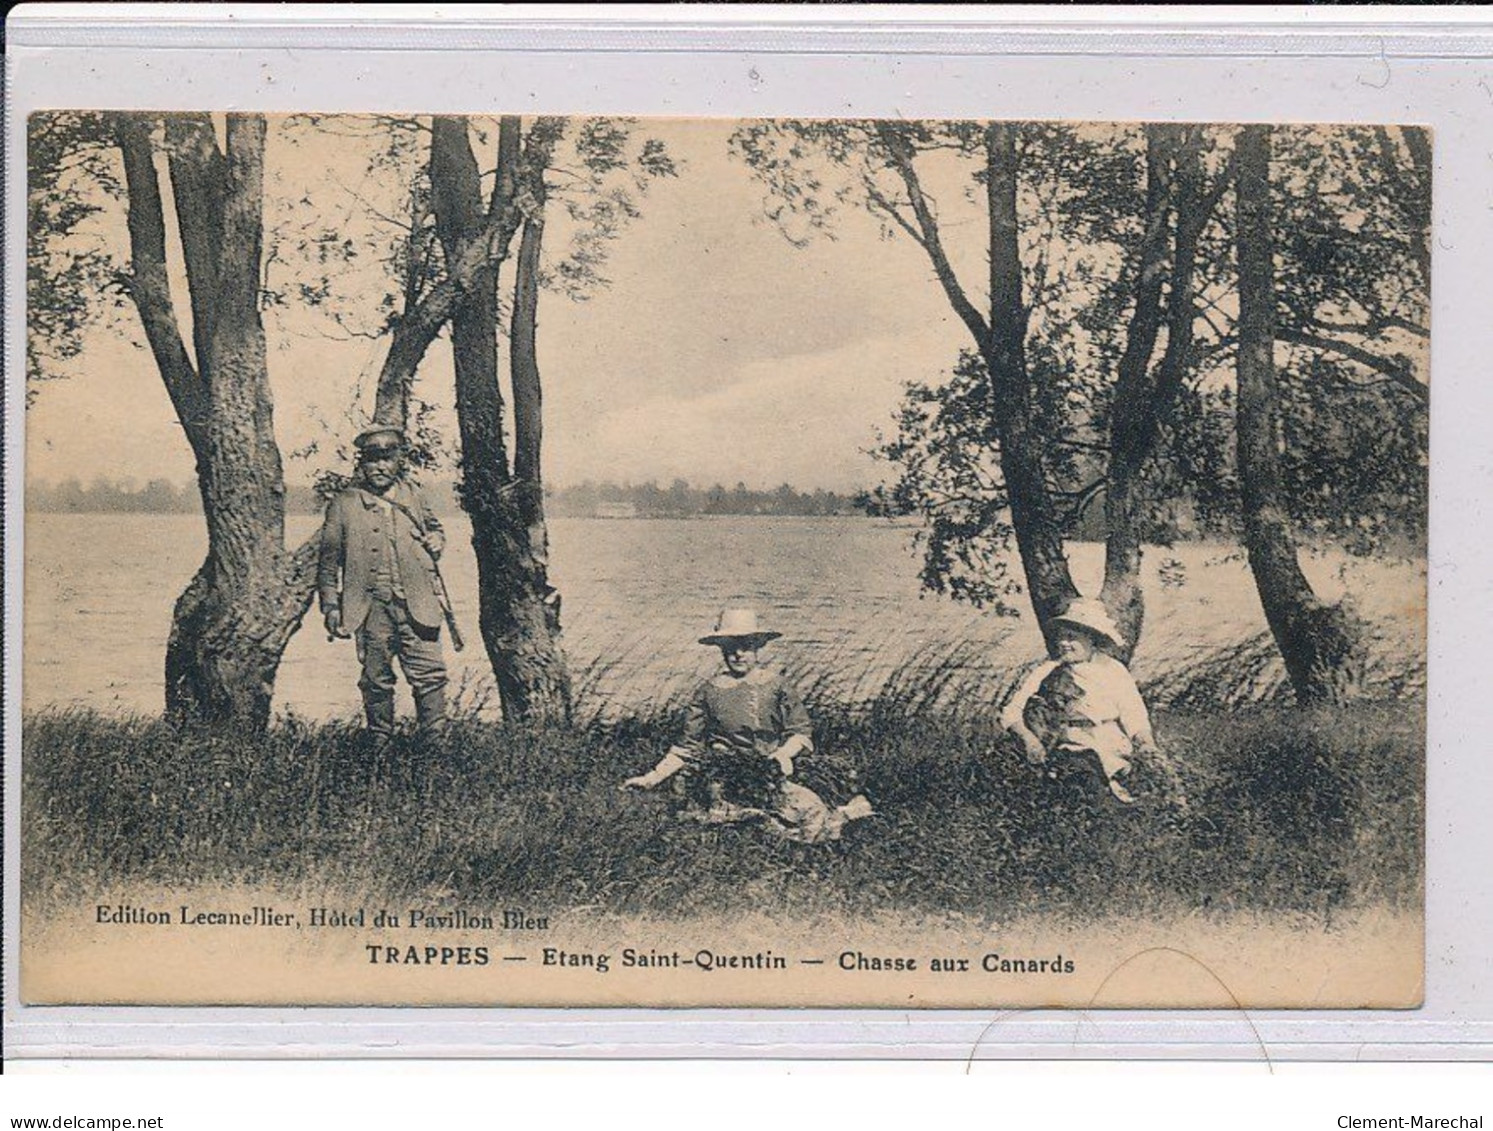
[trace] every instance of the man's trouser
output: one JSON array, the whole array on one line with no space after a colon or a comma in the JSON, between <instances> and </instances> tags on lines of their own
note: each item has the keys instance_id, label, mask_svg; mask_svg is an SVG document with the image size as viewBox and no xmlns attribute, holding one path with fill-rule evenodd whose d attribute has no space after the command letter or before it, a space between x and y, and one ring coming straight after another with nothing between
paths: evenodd
<instances>
[{"instance_id":1,"label":"man's trouser","mask_svg":"<svg viewBox=\"0 0 1493 1131\"><path fill-rule=\"evenodd\" d=\"M415 697L418 724L424 732L437 729L445 723L445 693L447 674L443 659L439 626L429 627L412 622L404 601L384 601L374 600L363 625L355 636L362 669L359 685L363 697L370 734L385 738L393 731L395 676L392 663L396 656Z\"/></svg>"}]
</instances>

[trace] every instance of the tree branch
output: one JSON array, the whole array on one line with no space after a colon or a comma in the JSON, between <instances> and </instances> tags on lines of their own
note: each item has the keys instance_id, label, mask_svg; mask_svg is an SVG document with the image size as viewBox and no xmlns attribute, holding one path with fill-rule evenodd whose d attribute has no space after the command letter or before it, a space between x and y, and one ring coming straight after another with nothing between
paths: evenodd
<instances>
[{"instance_id":1,"label":"tree branch","mask_svg":"<svg viewBox=\"0 0 1493 1131\"><path fill-rule=\"evenodd\" d=\"M1155 438L1155 427L1184 385L1193 342L1197 310L1195 299L1195 266L1199 241L1232 174L1233 157L1208 193L1200 198L1198 191L1201 178L1200 157L1197 146L1198 137L1195 133L1179 148L1177 160L1176 193L1177 216L1167 314L1168 339L1158 371L1151 437Z\"/></svg>"},{"instance_id":2,"label":"tree branch","mask_svg":"<svg viewBox=\"0 0 1493 1131\"><path fill-rule=\"evenodd\" d=\"M1415 378L1408 363L1398 358L1387 358L1346 342L1307 333L1277 324L1275 336L1278 340L1338 354L1382 374L1403 391L1411 395L1420 407L1426 407L1429 399L1429 388Z\"/></svg>"},{"instance_id":3,"label":"tree branch","mask_svg":"<svg viewBox=\"0 0 1493 1131\"><path fill-rule=\"evenodd\" d=\"M472 186L480 182L463 120L437 116L432 123L432 155L439 146L443 160L459 160L471 166L460 175L432 177L432 190L438 233L446 257L446 277L414 305L410 305L411 290L406 289L406 310L395 320L392 340L378 379L375 419L402 423L415 371L428 348L464 297L480 284L493 285L523 216L516 200L521 152L520 118L507 115L500 120L498 144L498 171L486 215L482 216L480 196Z\"/></svg>"},{"instance_id":4,"label":"tree branch","mask_svg":"<svg viewBox=\"0 0 1493 1131\"><path fill-rule=\"evenodd\" d=\"M148 118L130 112L113 115L114 137L123 158L127 193L127 223L131 252L131 272L125 279L126 290L140 315L144 332L170 399L200 466L205 458L209 411L206 391L187 351L174 309L166 263L166 242L161 193L155 165Z\"/></svg>"},{"instance_id":5,"label":"tree branch","mask_svg":"<svg viewBox=\"0 0 1493 1131\"><path fill-rule=\"evenodd\" d=\"M1064 527L1069 529L1083 518L1084 514L1097 497L1109 488L1109 479L1102 476L1076 491L1065 491L1050 489L1050 493L1055 497L1074 500L1064 521Z\"/></svg>"},{"instance_id":6,"label":"tree branch","mask_svg":"<svg viewBox=\"0 0 1493 1131\"><path fill-rule=\"evenodd\" d=\"M193 341L199 372L210 373L204 359L216 316L221 254L224 248L223 216L225 185L225 159L218 146L215 129L208 114L167 114L165 132L172 191L181 236L193 322Z\"/></svg>"},{"instance_id":7,"label":"tree branch","mask_svg":"<svg viewBox=\"0 0 1493 1131\"><path fill-rule=\"evenodd\" d=\"M1171 161L1176 148L1175 127L1154 124L1146 127L1146 193L1132 310L1127 327L1124 350L1118 362L1111 423L1112 462L1134 469L1144 457L1151 431L1146 420L1155 413L1154 389L1150 368L1161 320L1161 296L1172 190Z\"/></svg>"},{"instance_id":8,"label":"tree branch","mask_svg":"<svg viewBox=\"0 0 1493 1131\"><path fill-rule=\"evenodd\" d=\"M1209 190L1198 202L1199 212L1205 219L1203 227L1218 207L1223 195L1233 182L1237 163L1237 151L1230 153L1219 173Z\"/></svg>"},{"instance_id":9,"label":"tree branch","mask_svg":"<svg viewBox=\"0 0 1493 1131\"><path fill-rule=\"evenodd\" d=\"M409 307L395 320L390 344L378 377L374 419L404 427L406 422L408 394L415 372L429 347L451 315L463 294L449 278L440 282L413 307Z\"/></svg>"},{"instance_id":10,"label":"tree branch","mask_svg":"<svg viewBox=\"0 0 1493 1131\"><path fill-rule=\"evenodd\" d=\"M490 227L502 223L503 214L510 208L517 192L522 136L521 121L518 116L508 115L500 118L497 148L497 163L492 191L489 200L487 218Z\"/></svg>"},{"instance_id":11,"label":"tree branch","mask_svg":"<svg viewBox=\"0 0 1493 1131\"><path fill-rule=\"evenodd\" d=\"M928 246L922 234L900 211L894 203L881 192L869 175L863 177L863 186L870 201L876 205L918 245L928 252Z\"/></svg>"},{"instance_id":12,"label":"tree branch","mask_svg":"<svg viewBox=\"0 0 1493 1131\"><path fill-rule=\"evenodd\" d=\"M1400 329L1423 339L1429 339L1429 330L1425 327L1401 316L1393 315L1374 315L1362 322L1337 322L1313 316L1308 321L1311 326L1333 333L1349 333L1374 336L1387 329Z\"/></svg>"},{"instance_id":13,"label":"tree branch","mask_svg":"<svg viewBox=\"0 0 1493 1131\"><path fill-rule=\"evenodd\" d=\"M922 235L920 242L929 257L939 281L956 313L966 325L981 350L985 349L990 333L988 324L971 302L956 276L944 250L936 219L929 206L914 164L914 151L911 144L893 122L876 122L876 129L891 164L901 178L908 192L910 204Z\"/></svg>"},{"instance_id":14,"label":"tree branch","mask_svg":"<svg viewBox=\"0 0 1493 1131\"><path fill-rule=\"evenodd\" d=\"M1111 443L1103 441L1092 441L1079 439L1069 436L1059 436L1053 441L1057 445L1097 453L1109 453L1112 449Z\"/></svg>"},{"instance_id":15,"label":"tree branch","mask_svg":"<svg viewBox=\"0 0 1493 1131\"><path fill-rule=\"evenodd\" d=\"M413 192L411 198L411 220L405 246L406 258L403 285L403 306L406 311L412 310L419 300L421 285L424 277L426 261L422 244L424 215Z\"/></svg>"}]
</instances>

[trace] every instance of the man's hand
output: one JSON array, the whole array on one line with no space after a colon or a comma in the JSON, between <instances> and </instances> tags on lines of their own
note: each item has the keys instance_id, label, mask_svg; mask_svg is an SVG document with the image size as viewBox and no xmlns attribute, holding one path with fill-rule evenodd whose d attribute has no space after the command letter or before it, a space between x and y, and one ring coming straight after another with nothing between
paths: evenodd
<instances>
[{"instance_id":1,"label":"man's hand","mask_svg":"<svg viewBox=\"0 0 1493 1131\"><path fill-rule=\"evenodd\" d=\"M646 774L633 777L624 781L619 788L624 791L631 790L651 790L657 783L650 780L651 775Z\"/></svg>"},{"instance_id":2,"label":"man's hand","mask_svg":"<svg viewBox=\"0 0 1493 1131\"><path fill-rule=\"evenodd\" d=\"M329 639L339 638L346 639L351 636L344 628L340 609L333 608L327 610L324 617L325 628Z\"/></svg>"},{"instance_id":3,"label":"man's hand","mask_svg":"<svg viewBox=\"0 0 1493 1131\"><path fill-rule=\"evenodd\" d=\"M780 767L785 778L791 777L794 771L794 762L793 753L781 747L770 756Z\"/></svg>"}]
</instances>

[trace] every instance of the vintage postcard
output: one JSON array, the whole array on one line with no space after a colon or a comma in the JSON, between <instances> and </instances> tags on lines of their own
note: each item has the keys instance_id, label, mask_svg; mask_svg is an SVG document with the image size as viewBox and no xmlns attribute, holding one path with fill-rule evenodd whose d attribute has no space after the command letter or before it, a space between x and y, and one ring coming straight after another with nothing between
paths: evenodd
<instances>
[{"instance_id":1,"label":"vintage postcard","mask_svg":"<svg viewBox=\"0 0 1493 1131\"><path fill-rule=\"evenodd\" d=\"M1422 1002L1431 134L1418 126L64 112L29 117L20 995L27 1004L1409 1008Z\"/></svg>"}]
</instances>

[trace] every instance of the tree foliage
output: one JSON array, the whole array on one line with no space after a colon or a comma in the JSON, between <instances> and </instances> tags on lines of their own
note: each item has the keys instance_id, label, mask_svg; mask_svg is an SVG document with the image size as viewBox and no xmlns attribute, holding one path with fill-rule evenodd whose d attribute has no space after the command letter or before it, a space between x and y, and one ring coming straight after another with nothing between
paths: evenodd
<instances>
[{"instance_id":1,"label":"tree foliage","mask_svg":"<svg viewBox=\"0 0 1493 1131\"><path fill-rule=\"evenodd\" d=\"M63 376L82 350L87 329L117 307L119 292L110 290L118 263L97 221L123 194L117 156L109 149L106 122L101 114L68 111L33 114L28 123L27 266L26 370L29 402L35 395L38 382Z\"/></svg>"},{"instance_id":2,"label":"tree foliage","mask_svg":"<svg viewBox=\"0 0 1493 1131\"><path fill-rule=\"evenodd\" d=\"M1140 463L1134 520L1139 537L1153 545L1198 529L1236 534L1241 505L1233 439L1237 318L1232 175L1235 134L1231 127L1082 126L1027 123L1017 133L1025 353L1047 487L1064 534L1072 536L1116 481L1116 380L1137 344L1134 321L1149 282L1164 321L1179 293L1178 250L1187 194L1191 192L1190 301L1154 336L1155 366L1175 386L1158 404L1155 441ZM1425 524L1430 147L1423 130L1391 127L1292 127L1279 130L1273 175L1282 500L1303 535L1362 553L1418 544ZM945 373L910 383L890 434L877 447L892 473L869 501L878 513L922 517L923 583L929 589L1008 613L1022 582L1010 573L1010 498L1000 459L1001 442L978 351L965 350ZM766 188L765 212L795 245L834 234L856 208L875 218L884 237L928 241L883 126L870 122L748 123L733 138L735 150ZM897 126L918 166L935 225L968 234L981 219L980 124L921 122ZM1161 257L1147 257L1147 217L1163 216L1175 235ZM969 278L971 239L948 252ZM1159 166L1152 131L1170 130ZM1165 175L1159 202L1146 194L1158 171Z\"/></svg>"}]
</instances>

